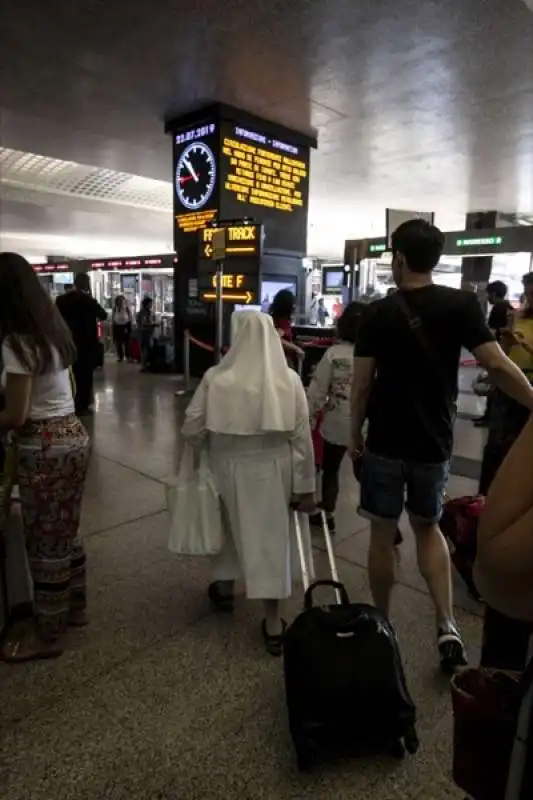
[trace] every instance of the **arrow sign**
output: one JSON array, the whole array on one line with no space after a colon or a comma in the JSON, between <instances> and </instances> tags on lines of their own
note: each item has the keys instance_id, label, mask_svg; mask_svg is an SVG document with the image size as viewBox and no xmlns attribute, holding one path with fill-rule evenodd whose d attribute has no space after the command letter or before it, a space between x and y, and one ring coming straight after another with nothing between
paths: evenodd
<instances>
[{"instance_id":1,"label":"arrow sign","mask_svg":"<svg viewBox=\"0 0 533 800\"><path fill-rule=\"evenodd\" d=\"M205 243L204 248L204 253L206 257L210 259L212 256L213 252L213 248L212 244L208 242L209 243Z\"/></svg>"},{"instance_id":2,"label":"arrow sign","mask_svg":"<svg viewBox=\"0 0 533 800\"><path fill-rule=\"evenodd\" d=\"M224 301L228 301L239 302L243 303L248 304L252 303L253 299L253 293L249 291L241 293L226 293L224 292L222 296ZM202 294L202 299L207 300L216 300L216 293L212 292L207 292Z\"/></svg>"}]
</instances>

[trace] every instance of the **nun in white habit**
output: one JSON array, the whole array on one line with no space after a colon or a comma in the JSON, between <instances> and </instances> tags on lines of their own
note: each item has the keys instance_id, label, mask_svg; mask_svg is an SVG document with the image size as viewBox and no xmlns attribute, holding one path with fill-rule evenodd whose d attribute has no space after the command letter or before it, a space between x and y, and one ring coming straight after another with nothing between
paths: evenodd
<instances>
[{"instance_id":1,"label":"nun in white habit","mask_svg":"<svg viewBox=\"0 0 533 800\"><path fill-rule=\"evenodd\" d=\"M207 371L187 409L183 431L184 437L194 446L207 446L210 466L223 504L227 533L223 551L216 557L213 582L209 588L210 599L220 611L232 611L234 580L243 579L248 599L262 599L264 604L263 636L267 650L274 655L281 655L284 623L280 615L280 601L290 596L298 558L289 504L297 502L302 511L313 511L315 503L315 467L306 395L299 376L287 366L280 339L268 315L254 311L242 311L232 315L231 348L220 364ZM310 547L309 526L305 524L306 548Z\"/></svg>"}]
</instances>

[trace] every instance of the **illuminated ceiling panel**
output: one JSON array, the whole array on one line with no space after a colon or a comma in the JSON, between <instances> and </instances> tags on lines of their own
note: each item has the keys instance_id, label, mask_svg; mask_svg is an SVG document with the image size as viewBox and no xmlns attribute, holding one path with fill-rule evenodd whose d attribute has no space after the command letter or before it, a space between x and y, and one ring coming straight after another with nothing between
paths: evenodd
<instances>
[{"instance_id":1,"label":"illuminated ceiling panel","mask_svg":"<svg viewBox=\"0 0 533 800\"><path fill-rule=\"evenodd\" d=\"M170 182L161 181L57 159L7 148L0 146L0 184L25 190L63 195L90 200L94 200L171 213L172 209L172 186Z\"/></svg>"}]
</instances>

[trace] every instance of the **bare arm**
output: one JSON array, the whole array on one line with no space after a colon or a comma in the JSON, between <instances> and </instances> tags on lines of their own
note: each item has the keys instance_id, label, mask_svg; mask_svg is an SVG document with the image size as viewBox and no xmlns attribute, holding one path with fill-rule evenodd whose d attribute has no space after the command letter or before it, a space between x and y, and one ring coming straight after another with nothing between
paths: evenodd
<instances>
[{"instance_id":1,"label":"bare arm","mask_svg":"<svg viewBox=\"0 0 533 800\"><path fill-rule=\"evenodd\" d=\"M352 440L352 452L359 450L362 443L362 428L367 415L367 408L376 368L375 358L355 356L354 361L354 365L351 398Z\"/></svg>"},{"instance_id":2,"label":"bare arm","mask_svg":"<svg viewBox=\"0 0 533 800\"><path fill-rule=\"evenodd\" d=\"M478 536L478 549L475 567L475 578L479 591L491 606L513 618L533 621L533 418L530 419L505 460L490 488L485 511L479 525Z\"/></svg>"},{"instance_id":3,"label":"bare arm","mask_svg":"<svg viewBox=\"0 0 533 800\"><path fill-rule=\"evenodd\" d=\"M283 349L287 353L291 353L299 358L303 358L305 354L303 350L295 344L285 338L284 332L278 329L278 333L280 337Z\"/></svg>"},{"instance_id":4,"label":"bare arm","mask_svg":"<svg viewBox=\"0 0 533 800\"><path fill-rule=\"evenodd\" d=\"M528 380L522 372L505 354L499 345L495 342L487 342L474 349L473 354L481 365L488 373L490 382L507 395L529 409L533 411L533 389Z\"/></svg>"},{"instance_id":5,"label":"bare arm","mask_svg":"<svg viewBox=\"0 0 533 800\"><path fill-rule=\"evenodd\" d=\"M0 431L2 433L20 428L26 422L28 414L31 394L32 382L31 375L15 374L8 373L6 377L5 404L5 410L0 413Z\"/></svg>"}]
</instances>

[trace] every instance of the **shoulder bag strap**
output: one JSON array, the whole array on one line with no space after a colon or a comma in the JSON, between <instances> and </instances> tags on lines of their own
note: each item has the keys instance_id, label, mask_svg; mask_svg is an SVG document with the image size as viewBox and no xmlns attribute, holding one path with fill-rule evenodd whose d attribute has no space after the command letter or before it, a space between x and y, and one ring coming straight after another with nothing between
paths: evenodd
<instances>
[{"instance_id":1,"label":"shoulder bag strap","mask_svg":"<svg viewBox=\"0 0 533 800\"><path fill-rule=\"evenodd\" d=\"M406 319L411 330L421 349L425 352L428 359L432 364L435 372L443 388L447 388L447 384L440 363L432 346L423 329L420 317L414 314L404 294L398 291L393 296L398 306Z\"/></svg>"},{"instance_id":2,"label":"shoulder bag strap","mask_svg":"<svg viewBox=\"0 0 533 800\"><path fill-rule=\"evenodd\" d=\"M420 348L426 355L428 360L433 367L433 371L441 387L446 393L448 392L447 381L444 376L440 363L434 350L422 327L422 323L420 318L414 314L407 301L404 294L398 291L393 296L398 306L402 312ZM424 405L420 401L419 397L414 392L413 399L418 412L418 416L428 435L435 440L435 434ZM451 415L455 417L455 410Z\"/></svg>"}]
</instances>

